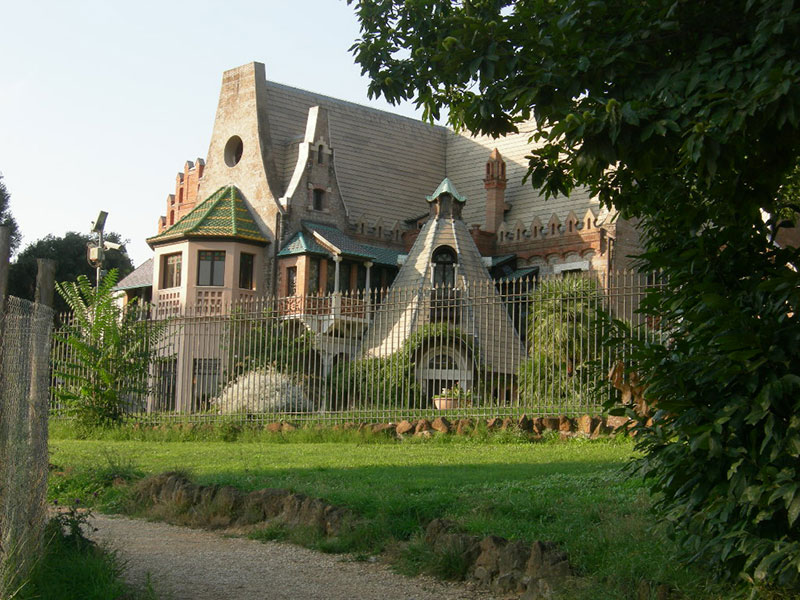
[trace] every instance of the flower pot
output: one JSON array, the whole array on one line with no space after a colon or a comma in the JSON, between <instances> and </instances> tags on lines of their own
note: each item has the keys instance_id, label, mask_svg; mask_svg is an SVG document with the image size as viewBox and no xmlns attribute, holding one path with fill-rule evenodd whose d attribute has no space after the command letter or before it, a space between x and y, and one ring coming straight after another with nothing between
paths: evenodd
<instances>
[{"instance_id":1,"label":"flower pot","mask_svg":"<svg viewBox=\"0 0 800 600\"><path fill-rule=\"evenodd\" d=\"M452 397L434 397L433 400L434 405L437 410L445 410L450 409L459 408L459 402L458 398Z\"/></svg>"}]
</instances>

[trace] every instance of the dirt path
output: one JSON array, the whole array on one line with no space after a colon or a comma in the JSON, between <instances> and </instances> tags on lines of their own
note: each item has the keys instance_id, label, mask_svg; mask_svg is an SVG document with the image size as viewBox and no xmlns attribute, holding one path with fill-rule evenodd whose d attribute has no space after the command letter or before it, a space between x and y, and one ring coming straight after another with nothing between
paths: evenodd
<instances>
[{"instance_id":1,"label":"dirt path","mask_svg":"<svg viewBox=\"0 0 800 600\"><path fill-rule=\"evenodd\" d=\"M411 579L393 573L383 565L349 561L346 557L324 554L288 544L271 542L265 543L234 537L225 537L213 532L125 518L97 515L93 521L97 530L93 537L117 550L128 564L127 577L131 584L144 585L149 573L156 591L169 600L351 600L386 600L486 600L494 597L485 593L423 577Z\"/></svg>"}]
</instances>

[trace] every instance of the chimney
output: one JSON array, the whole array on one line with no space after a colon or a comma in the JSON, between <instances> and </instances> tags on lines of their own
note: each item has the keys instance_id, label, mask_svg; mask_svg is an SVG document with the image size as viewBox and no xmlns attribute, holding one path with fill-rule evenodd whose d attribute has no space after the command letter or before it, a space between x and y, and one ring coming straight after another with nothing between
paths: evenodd
<instances>
[{"instance_id":1,"label":"chimney","mask_svg":"<svg viewBox=\"0 0 800 600\"><path fill-rule=\"evenodd\" d=\"M498 229L504 218L504 212L508 208L504 198L507 179L506 178L506 166L499 151L495 148L492 152L489 159L486 164L486 176L483 181L487 196L486 201L486 215L485 222L483 230L494 234Z\"/></svg>"}]
</instances>

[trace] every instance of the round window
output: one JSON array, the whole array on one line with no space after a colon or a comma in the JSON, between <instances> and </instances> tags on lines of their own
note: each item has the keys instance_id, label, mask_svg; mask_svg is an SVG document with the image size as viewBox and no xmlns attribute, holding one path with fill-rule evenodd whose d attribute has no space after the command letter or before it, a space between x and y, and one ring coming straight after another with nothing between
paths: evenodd
<instances>
[{"instance_id":1,"label":"round window","mask_svg":"<svg viewBox=\"0 0 800 600\"><path fill-rule=\"evenodd\" d=\"M232 167L238 164L242 157L243 151L243 142L239 136L232 136L226 144L224 151L224 159L227 166Z\"/></svg>"}]
</instances>

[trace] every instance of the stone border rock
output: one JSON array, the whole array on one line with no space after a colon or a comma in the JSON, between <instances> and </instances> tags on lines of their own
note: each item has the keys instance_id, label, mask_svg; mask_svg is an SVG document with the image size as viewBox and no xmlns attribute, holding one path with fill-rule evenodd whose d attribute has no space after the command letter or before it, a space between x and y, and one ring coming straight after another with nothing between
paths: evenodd
<instances>
[{"instance_id":1,"label":"stone border rock","mask_svg":"<svg viewBox=\"0 0 800 600\"><path fill-rule=\"evenodd\" d=\"M135 497L148 507L155 507L166 520L185 525L212 528L253 525L264 522L277 521L287 525L307 527L324 536L335 537L352 528L355 522L354 515L346 509L328 504L322 500L280 489L264 489L245 493L231 486L204 486L194 484L182 474L171 472L147 478L137 484L134 491Z\"/></svg>"},{"instance_id":2,"label":"stone border rock","mask_svg":"<svg viewBox=\"0 0 800 600\"><path fill-rule=\"evenodd\" d=\"M495 536L480 537L455 532L455 523L436 518L428 526L425 533L425 542L438 554L456 553L468 564L467 579L498 594L521 594L521 600L537 600L552 597L557 590L576 585L578 579L565 554L552 542L535 542L528 544Z\"/></svg>"},{"instance_id":3,"label":"stone border rock","mask_svg":"<svg viewBox=\"0 0 800 600\"><path fill-rule=\"evenodd\" d=\"M612 416L604 417L585 414L574 419L565 415L531 418L524 414L515 419L494 417L484 421L471 418L464 418L451 421L445 417L437 417L432 421L425 418L412 420L404 419L397 423L389 422L372 423L362 422L350 422L332 425L331 429L337 431L365 431L375 434L384 434L401 439L410 436L429 438L436 434L444 434L471 435L480 424L484 424L488 431L501 431L514 430L529 434L534 441L547 432L557 432L563 440L572 437L582 437L592 439L627 431L631 428L634 422L626 416ZM300 425L282 421L270 423L264 426L265 430L272 433L287 433L297 430Z\"/></svg>"}]
</instances>

